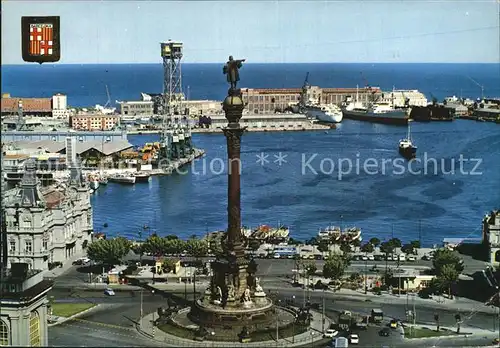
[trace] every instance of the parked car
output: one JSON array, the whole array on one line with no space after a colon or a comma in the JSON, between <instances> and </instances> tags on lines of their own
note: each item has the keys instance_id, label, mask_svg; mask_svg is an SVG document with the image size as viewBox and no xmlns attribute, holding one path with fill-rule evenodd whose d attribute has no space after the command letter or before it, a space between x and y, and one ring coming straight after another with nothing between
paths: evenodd
<instances>
[{"instance_id":1,"label":"parked car","mask_svg":"<svg viewBox=\"0 0 500 348\"><path fill-rule=\"evenodd\" d=\"M324 334L323 336L326 338L332 338L337 336L338 335L338 331L334 329L327 329Z\"/></svg>"},{"instance_id":2,"label":"parked car","mask_svg":"<svg viewBox=\"0 0 500 348\"><path fill-rule=\"evenodd\" d=\"M108 296L115 296L115 292L112 290L114 289L108 288L106 290L105 288L104 294Z\"/></svg>"},{"instance_id":3,"label":"parked car","mask_svg":"<svg viewBox=\"0 0 500 348\"><path fill-rule=\"evenodd\" d=\"M349 336L349 340L351 344L359 344L359 336L356 334L352 334L350 335Z\"/></svg>"},{"instance_id":4,"label":"parked car","mask_svg":"<svg viewBox=\"0 0 500 348\"><path fill-rule=\"evenodd\" d=\"M391 336L390 335L391 333L389 328L386 327L379 331L379 335L385 337Z\"/></svg>"}]
</instances>

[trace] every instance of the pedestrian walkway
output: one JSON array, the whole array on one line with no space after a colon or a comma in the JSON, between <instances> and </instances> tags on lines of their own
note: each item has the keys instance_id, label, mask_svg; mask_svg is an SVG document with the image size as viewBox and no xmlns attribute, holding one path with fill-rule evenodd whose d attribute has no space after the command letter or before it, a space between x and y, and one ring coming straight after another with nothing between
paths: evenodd
<instances>
[{"instance_id":1,"label":"pedestrian walkway","mask_svg":"<svg viewBox=\"0 0 500 348\"><path fill-rule=\"evenodd\" d=\"M153 326L153 319L158 316L154 312L143 317L139 325L137 325L137 330L142 334L153 340L164 343L166 346L197 347L267 347L273 346L286 347L291 347L302 346L316 342L323 339L323 334L322 330L323 326L321 313L311 311L313 318L310 330L306 332L296 335L293 340L292 337L280 339L277 341L265 341L244 343L236 342L208 341L197 341L183 338L164 332ZM325 318L325 328L328 328L331 323L331 319Z\"/></svg>"},{"instance_id":2,"label":"pedestrian walkway","mask_svg":"<svg viewBox=\"0 0 500 348\"><path fill-rule=\"evenodd\" d=\"M486 338L490 337L494 338L498 336L498 332L492 332L492 331L479 328L467 326L462 326L459 334L456 334L457 327L446 327L440 326L440 329L444 331L444 330L454 332L455 334L446 335L440 336L424 337L418 338L411 338L412 341L418 340L441 339L447 339L461 337L482 336ZM404 324L408 328L413 327L418 329L422 329L426 328L434 330L437 329L435 325L431 327L430 325L422 325ZM405 329L401 328L402 334L404 338L404 330Z\"/></svg>"},{"instance_id":3,"label":"pedestrian walkway","mask_svg":"<svg viewBox=\"0 0 500 348\"><path fill-rule=\"evenodd\" d=\"M86 251L82 251L78 253L76 253L64 262L62 267L57 267L51 270L49 270L45 271L44 277L48 278L53 277L57 277L63 274L69 270L73 265L73 262L80 258L85 257L86 255Z\"/></svg>"}]
</instances>

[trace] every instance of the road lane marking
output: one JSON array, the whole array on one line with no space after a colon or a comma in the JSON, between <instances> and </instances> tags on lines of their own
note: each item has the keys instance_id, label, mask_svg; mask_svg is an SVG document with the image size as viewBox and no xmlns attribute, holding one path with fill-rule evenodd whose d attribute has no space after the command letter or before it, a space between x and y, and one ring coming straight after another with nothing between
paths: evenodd
<instances>
[{"instance_id":1,"label":"road lane marking","mask_svg":"<svg viewBox=\"0 0 500 348\"><path fill-rule=\"evenodd\" d=\"M117 325L105 323L83 319L77 318L73 318L72 320L74 321L91 324L120 330L134 331L136 330L132 327L128 327Z\"/></svg>"}]
</instances>

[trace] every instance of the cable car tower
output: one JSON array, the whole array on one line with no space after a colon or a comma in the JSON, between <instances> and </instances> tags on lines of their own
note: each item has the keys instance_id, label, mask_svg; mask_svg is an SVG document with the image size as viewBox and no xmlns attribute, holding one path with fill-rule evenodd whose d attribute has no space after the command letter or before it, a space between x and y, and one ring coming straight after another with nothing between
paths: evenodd
<instances>
[{"instance_id":1,"label":"cable car tower","mask_svg":"<svg viewBox=\"0 0 500 348\"><path fill-rule=\"evenodd\" d=\"M165 159L170 160L179 157L179 138L177 128L179 124L172 124L173 119L178 120L176 116L180 117L181 103L184 98L182 91L182 81L181 60L183 56L183 42L168 40L170 41L160 43L161 47L161 54L163 65L163 93L162 108L163 118L162 123L161 146L159 159Z\"/></svg>"}]
</instances>

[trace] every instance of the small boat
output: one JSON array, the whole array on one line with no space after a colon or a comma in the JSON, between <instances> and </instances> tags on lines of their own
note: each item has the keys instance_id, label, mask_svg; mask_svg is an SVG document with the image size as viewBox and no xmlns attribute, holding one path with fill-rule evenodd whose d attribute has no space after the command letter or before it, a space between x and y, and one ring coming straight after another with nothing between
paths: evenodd
<instances>
[{"instance_id":1,"label":"small boat","mask_svg":"<svg viewBox=\"0 0 500 348\"><path fill-rule=\"evenodd\" d=\"M125 184L135 184L136 180L136 177L132 175L121 174L117 174L112 176L107 179L112 182L120 183Z\"/></svg>"},{"instance_id":2,"label":"small boat","mask_svg":"<svg viewBox=\"0 0 500 348\"><path fill-rule=\"evenodd\" d=\"M135 176L136 182L149 182L151 179L151 174L143 172L138 172L133 174L134 178Z\"/></svg>"},{"instance_id":3,"label":"small boat","mask_svg":"<svg viewBox=\"0 0 500 348\"><path fill-rule=\"evenodd\" d=\"M99 188L99 181L97 177L93 175L89 175L87 178L88 183L90 188L95 191L96 190Z\"/></svg>"},{"instance_id":4,"label":"small boat","mask_svg":"<svg viewBox=\"0 0 500 348\"><path fill-rule=\"evenodd\" d=\"M400 140L399 145L399 153L405 158L409 160L410 160L416 157L416 154L417 148L413 143L411 140L410 133L410 124L408 124L408 131L407 138L403 139Z\"/></svg>"},{"instance_id":5,"label":"small boat","mask_svg":"<svg viewBox=\"0 0 500 348\"><path fill-rule=\"evenodd\" d=\"M108 181L109 180L105 177L101 177L99 181L101 185L107 185Z\"/></svg>"}]
</instances>

